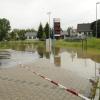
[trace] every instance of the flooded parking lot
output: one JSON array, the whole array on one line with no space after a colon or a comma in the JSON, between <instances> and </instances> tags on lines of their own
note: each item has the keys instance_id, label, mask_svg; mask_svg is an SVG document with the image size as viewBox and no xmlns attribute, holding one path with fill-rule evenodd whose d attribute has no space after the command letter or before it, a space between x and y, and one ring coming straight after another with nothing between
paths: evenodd
<instances>
[{"instance_id":1,"label":"flooded parking lot","mask_svg":"<svg viewBox=\"0 0 100 100\"><path fill-rule=\"evenodd\" d=\"M40 58L45 58L50 60L50 63L54 63L56 66L56 67L60 68L64 68L65 70L69 70L79 74L79 76L81 76L90 79L88 78L99 76L100 72L100 55L96 54L95 55L89 54L87 53L89 52L88 50L84 50L80 48L81 49L66 48L62 48L58 47L52 48L51 52L46 51L46 50L45 46L34 46L33 44L27 45L29 44L22 44L18 45L14 46L14 45L10 47L10 49L1 50L0 53L0 68L8 67L12 67L17 65L18 64L30 63L35 61L36 60Z\"/></svg>"},{"instance_id":2,"label":"flooded parking lot","mask_svg":"<svg viewBox=\"0 0 100 100\"><path fill-rule=\"evenodd\" d=\"M89 79L95 79L100 73L100 55L95 53L90 54L90 52L88 49L76 48L68 48L52 47L51 51L49 52L47 51L45 46L40 46L32 44L22 44L18 45L11 45L9 49L8 48L2 49L0 51L0 62L1 76L4 74L2 70L4 70L6 69L10 71L11 74L10 68L17 68L14 66L25 65L31 69L43 74L50 78L54 80L57 80L62 84L70 88L74 88L87 97L88 97L90 92L91 84L89 81ZM9 73L6 75L9 76ZM12 77L11 75L9 78ZM13 72L12 76L14 74ZM74 81L74 85L73 83ZM79 86L80 84L80 88ZM2 77L1 78L2 80ZM16 77L15 78L16 80Z\"/></svg>"}]
</instances>

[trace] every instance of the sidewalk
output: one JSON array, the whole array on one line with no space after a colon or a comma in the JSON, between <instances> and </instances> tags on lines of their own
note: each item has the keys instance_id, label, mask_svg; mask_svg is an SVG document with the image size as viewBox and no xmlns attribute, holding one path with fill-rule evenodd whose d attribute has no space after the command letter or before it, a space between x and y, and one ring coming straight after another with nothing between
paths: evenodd
<instances>
[{"instance_id":1,"label":"sidewalk","mask_svg":"<svg viewBox=\"0 0 100 100\"><path fill-rule=\"evenodd\" d=\"M19 65L16 67L5 69L0 69L0 100L82 100L81 98L70 93L66 92L58 87L54 85L48 81L44 80L40 77L35 75L31 72L26 69L22 68ZM67 71L63 69L55 67L54 65L49 63L49 61L42 59L40 59L40 60L33 63L34 64L28 64L24 66L26 66L30 68L30 69L40 73L54 80L55 80L63 85L67 87L72 88L85 95L87 95L86 91L88 87L89 89L89 84L88 80L84 79L85 78L80 77L69 71Z\"/></svg>"}]
</instances>

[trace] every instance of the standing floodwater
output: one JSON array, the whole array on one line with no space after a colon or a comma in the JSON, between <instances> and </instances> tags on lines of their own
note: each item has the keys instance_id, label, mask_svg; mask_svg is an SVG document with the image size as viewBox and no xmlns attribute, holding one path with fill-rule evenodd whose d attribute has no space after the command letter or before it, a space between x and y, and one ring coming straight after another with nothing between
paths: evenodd
<instances>
[{"instance_id":1,"label":"standing floodwater","mask_svg":"<svg viewBox=\"0 0 100 100\"><path fill-rule=\"evenodd\" d=\"M73 48L62 48L58 47L52 48L52 51L50 52L46 51L46 50L45 46L40 46L32 44L14 44L16 45L9 44L9 49L1 50L0 51L0 68L4 68L16 66L17 64L21 64L33 62L38 59L40 58L44 58L49 59L51 63L54 63L57 67L62 68L64 68L66 70L72 71L80 75L81 76L89 79L89 78L99 76L100 72L100 52L99 54L95 52L96 53L89 53L94 51L89 50L84 50L81 48L77 49Z\"/></svg>"}]
</instances>

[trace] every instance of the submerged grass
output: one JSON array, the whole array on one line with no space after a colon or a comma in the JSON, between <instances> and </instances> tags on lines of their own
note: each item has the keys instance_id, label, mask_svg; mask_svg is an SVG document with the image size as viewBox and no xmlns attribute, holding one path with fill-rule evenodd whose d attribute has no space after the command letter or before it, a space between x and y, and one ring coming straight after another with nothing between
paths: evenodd
<instances>
[{"instance_id":1,"label":"submerged grass","mask_svg":"<svg viewBox=\"0 0 100 100\"><path fill-rule=\"evenodd\" d=\"M71 47L82 47L82 44L82 43L84 44L83 45L87 45L88 48L91 48L100 49L100 39L92 38L90 39L84 40L83 42L82 41L83 40L75 41L71 40L73 41L61 40L59 40L55 42L57 46Z\"/></svg>"},{"instance_id":2,"label":"submerged grass","mask_svg":"<svg viewBox=\"0 0 100 100\"><path fill-rule=\"evenodd\" d=\"M84 48L88 49L91 53L95 53L96 52L100 53L100 39L92 38L89 39L88 38L86 42L84 39L83 43L80 39L80 41L75 41L71 40L73 41L61 40L55 40L54 39L53 44L55 47L64 48ZM45 46L45 41L31 40L27 40L23 41L12 41L0 42L0 49L8 49L12 47L13 46L18 45L22 45L33 44L35 46Z\"/></svg>"},{"instance_id":3,"label":"submerged grass","mask_svg":"<svg viewBox=\"0 0 100 100\"><path fill-rule=\"evenodd\" d=\"M18 47L26 45L31 45L31 44L35 46L38 46L36 45L40 46L44 46L45 42L44 41L30 40L26 40L24 41L12 41L0 42L0 49L7 49L16 48L18 45Z\"/></svg>"},{"instance_id":4,"label":"submerged grass","mask_svg":"<svg viewBox=\"0 0 100 100\"><path fill-rule=\"evenodd\" d=\"M80 53L84 52L84 57L89 57L93 59L95 61L100 62L100 57L99 59L100 55L100 39L91 38L91 39L86 40L88 41L83 41L83 43L82 45L82 41L73 41L59 40L54 42L54 45L57 47L67 49L74 50L76 52L82 52Z\"/></svg>"}]
</instances>

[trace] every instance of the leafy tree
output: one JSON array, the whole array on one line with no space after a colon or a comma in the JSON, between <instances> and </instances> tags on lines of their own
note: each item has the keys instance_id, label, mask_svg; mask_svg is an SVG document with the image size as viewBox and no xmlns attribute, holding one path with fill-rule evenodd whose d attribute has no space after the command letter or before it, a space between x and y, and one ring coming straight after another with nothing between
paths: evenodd
<instances>
[{"instance_id":1,"label":"leafy tree","mask_svg":"<svg viewBox=\"0 0 100 100\"><path fill-rule=\"evenodd\" d=\"M8 33L9 32L11 28L9 20L5 19L5 18L1 19L0 20L0 41L5 40L7 39Z\"/></svg>"},{"instance_id":2,"label":"leafy tree","mask_svg":"<svg viewBox=\"0 0 100 100\"><path fill-rule=\"evenodd\" d=\"M95 21L91 23L91 28L93 31L93 36L96 36L96 21ZM100 38L100 20L98 20L97 23L97 37Z\"/></svg>"},{"instance_id":3,"label":"leafy tree","mask_svg":"<svg viewBox=\"0 0 100 100\"><path fill-rule=\"evenodd\" d=\"M36 32L36 30L32 29L25 29L27 30L23 29L13 29L13 30L10 34L10 39L15 40L25 40L26 39L25 34L27 32Z\"/></svg>"},{"instance_id":4,"label":"leafy tree","mask_svg":"<svg viewBox=\"0 0 100 100\"><path fill-rule=\"evenodd\" d=\"M47 22L44 29L45 34L47 39L49 38L49 24Z\"/></svg>"},{"instance_id":5,"label":"leafy tree","mask_svg":"<svg viewBox=\"0 0 100 100\"><path fill-rule=\"evenodd\" d=\"M19 29L13 29L13 33L15 34L16 38L16 40L19 40L19 36L18 35Z\"/></svg>"},{"instance_id":6,"label":"leafy tree","mask_svg":"<svg viewBox=\"0 0 100 100\"><path fill-rule=\"evenodd\" d=\"M16 34L13 30L10 34L10 40L17 40Z\"/></svg>"},{"instance_id":7,"label":"leafy tree","mask_svg":"<svg viewBox=\"0 0 100 100\"><path fill-rule=\"evenodd\" d=\"M19 30L18 32L18 36L20 40L25 40L25 32L26 34L25 30Z\"/></svg>"},{"instance_id":8,"label":"leafy tree","mask_svg":"<svg viewBox=\"0 0 100 100\"><path fill-rule=\"evenodd\" d=\"M42 24L40 23L37 34L37 39L38 37L40 41L41 40L43 39L43 33L44 35Z\"/></svg>"},{"instance_id":9,"label":"leafy tree","mask_svg":"<svg viewBox=\"0 0 100 100\"><path fill-rule=\"evenodd\" d=\"M40 47L41 46L37 46L37 51L41 59L42 58L43 58L44 53L45 49L44 46Z\"/></svg>"},{"instance_id":10,"label":"leafy tree","mask_svg":"<svg viewBox=\"0 0 100 100\"><path fill-rule=\"evenodd\" d=\"M23 29L15 29L11 32L10 36L11 34L12 40L15 36L16 40L25 40L25 35L26 31Z\"/></svg>"}]
</instances>

